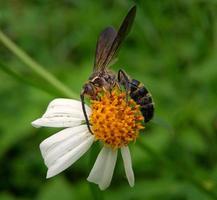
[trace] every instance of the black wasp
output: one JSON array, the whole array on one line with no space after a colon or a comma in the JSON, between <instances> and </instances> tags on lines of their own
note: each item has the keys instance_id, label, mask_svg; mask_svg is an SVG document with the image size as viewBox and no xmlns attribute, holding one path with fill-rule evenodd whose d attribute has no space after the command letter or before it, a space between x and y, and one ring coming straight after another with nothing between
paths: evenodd
<instances>
[{"instance_id":1,"label":"black wasp","mask_svg":"<svg viewBox=\"0 0 217 200\"><path fill-rule=\"evenodd\" d=\"M136 80L129 77L124 71L120 69L117 75L107 68L109 64L116 55L118 51L120 46L130 31L136 14L136 6L133 6L129 11L122 23L118 31L117 31L112 27L108 27L103 30L100 35L97 42L95 56L94 66L92 75L88 79L87 83L84 84L83 89L80 96L81 97L82 107L89 131L92 133L89 121L86 112L85 107L84 96L88 96L90 99L95 100L98 98L98 93L102 91L111 91L117 85L120 89L122 85L126 91L135 102L141 106L141 111L144 117L146 123L153 117L154 112L154 108L152 99L150 94L143 84Z\"/></svg>"}]
</instances>

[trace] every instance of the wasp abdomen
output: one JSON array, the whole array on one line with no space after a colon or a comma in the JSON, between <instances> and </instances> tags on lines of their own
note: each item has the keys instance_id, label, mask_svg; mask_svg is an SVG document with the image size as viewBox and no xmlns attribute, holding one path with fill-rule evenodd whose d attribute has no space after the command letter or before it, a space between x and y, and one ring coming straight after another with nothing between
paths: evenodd
<instances>
[{"instance_id":1,"label":"wasp abdomen","mask_svg":"<svg viewBox=\"0 0 217 200\"><path fill-rule=\"evenodd\" d=\"M154 114L154 107L153 102L151 96L151 95L141 82L137 81L139 80L132 79L131 83L130 81L129 83L130 95L133 100L138 104L141 106L141 111L143 115L145 120L143 121L147 122L151 120Z\"/></svg>"},{"instance_id":2,"label":"wasp abdomen","mask_svg":"<svg viewBox=\"0 0 217 200\"><path fill-rule=\"evenodd\" d=\"M149 121L153 118L154 112L154 107L153 103L148 103L150 104L147 104L141 107L141 111L143 115L145 120L143 121L147 122Z\"/></svg>"}]
</instances>

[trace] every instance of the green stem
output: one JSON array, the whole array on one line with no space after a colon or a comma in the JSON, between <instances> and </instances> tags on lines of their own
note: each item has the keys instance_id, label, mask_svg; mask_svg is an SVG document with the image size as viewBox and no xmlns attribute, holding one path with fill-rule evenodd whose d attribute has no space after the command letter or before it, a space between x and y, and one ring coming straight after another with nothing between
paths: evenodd
<instances>
[{"instance_id":1,"label":"green stem","mask_svg":"<svg viewBox=\"0 0 217 200\"><path fill-rule=\"evenodd\" d=\"M43 85L36 83L29 79L19 74L14 71L8 66L4 65L0 60L0 70L1 70L7 74L12 77L16 80L22 83L24 83L31 86L39 89L45 92L46 92L51 95L56 95L56 93L52 90L50 89L52 88L45 88Z\"/></svg>"},{"instance_id":2,"label":"green stem","mask_svg":"<svg viewBox=\"0 0 217 200\"><path fill-rule=\"evenodd\" d=\"M142 149L149 153L152 157L161 162L161 164L162 164L168 168L169 168L177 173L190 182L197 187L197 188L205 193L214 199L217 199L217 194L212 190L211 189L204 186L203 182L188 172L188 170L187 170L181 166L177 165L170 160L165 157L166 156L161 155L148 145L143 142L139 140L137 140L137 142L141 149Z\"/></svg>"},{"instance_id":3,"label":"green stem","mask_svg":"<svg viewBox=\"0 0 217 200\"><path fill-rule=\"evenodd\" d=\"M54 87L59 91L65 96L69 98L78 98L78 95L77 95L70 90L70 89L57 79L50 73L46 70L40 65L35 61L26 53L21 49L12 41L1 31L0 32L0 41L13 53L24 63L25 63L27 67L28 67L36 74L41 77Z\"/></svg>"}]
</instances>

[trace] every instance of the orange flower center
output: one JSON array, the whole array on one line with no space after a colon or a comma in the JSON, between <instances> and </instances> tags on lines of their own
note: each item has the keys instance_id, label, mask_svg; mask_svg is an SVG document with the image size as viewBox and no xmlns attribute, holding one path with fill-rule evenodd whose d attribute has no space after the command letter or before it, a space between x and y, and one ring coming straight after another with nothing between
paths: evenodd
<instances>
[{"instance_id":1,"label":"orange flower center","mask_svg":"<svg viewBox=\"0 0 217 200\"><path fill-rule=\"evenodd\" d=\"M115 90L111 92L106 92L101 96L100 100L92 100L91 105L92 113L90 117L90 122L92 125L92 129L96 139L101 141L105 144L113 148L119 148L127 145L130 141L135 141L138 136L140 130L144 128L142 122L144 119L141 113L138 105L130 98L127 103L126 98L126 93Z\"/></svg>"}]
</instances>

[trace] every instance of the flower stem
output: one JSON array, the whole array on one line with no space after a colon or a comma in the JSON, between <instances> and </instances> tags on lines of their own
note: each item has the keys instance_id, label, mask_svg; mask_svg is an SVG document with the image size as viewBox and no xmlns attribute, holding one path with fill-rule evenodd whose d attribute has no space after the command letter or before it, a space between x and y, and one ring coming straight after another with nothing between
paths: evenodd
<instances>
[{"instance_id":1,"label":"flower stem","mask_svg":"<svg viewBox=\"0 0 217 200\"><path fill-rule=\"evenodd\" d=\"M152 157L161 162L161 164L174 171L180 175L195 186L200 190L207 194L208 195L213 199L217 199L217 194L210 188L206 187L201 180L189 173L188 174L188 170L187 170L181 166L177 165L170 160L166 157L162 155L161 155L148 145L145 143L139 140L137 140L137 142L141 149L142 149L149 153Z\"/></svg>"},{"instance_id":2,"label":"flower stem","mask_svg":"<svg viewBox=\"0 0 217 200\"><path fill-rule=\"evenodd\" d=\"M30 57L30 56L21 49L12 41L0 30L0 41L15 55L24 63L25 63L27 67L28 67L36 74L45 80L65 96L69 98L79 98L77 97L79 96L74 93L66 86L44 68Z\"/></svg>"}]
</instances>

